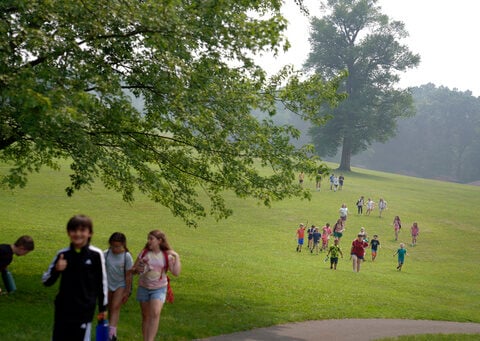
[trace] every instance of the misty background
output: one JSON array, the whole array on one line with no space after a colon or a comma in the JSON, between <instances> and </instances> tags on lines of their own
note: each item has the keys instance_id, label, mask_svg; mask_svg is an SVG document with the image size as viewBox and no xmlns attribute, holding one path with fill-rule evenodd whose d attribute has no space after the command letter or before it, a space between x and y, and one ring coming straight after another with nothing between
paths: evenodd
<instances>
[{"instance_id":1,"label":"misty background","mask_svg":"<svg viewBox=\"0 0 480 341\"><path fill-rule=\"evenodd\" d=\"M352 166L418 177L435 179L455 182L480 184L480 98L474 97L470 91L461 91L429 83L421 86L411 88L416 113L414 117L399 119L396 135L385 143L374 143L366 150L352 157ZM309 132L313 125L309 122L302 120L299 115L279 106L279 114L269 118L279 125L292 125L301 131L301 138L290 141L298 147L312 142ZM325 161L340 162L340 151L334 155L318 155ZM253 114L259 118L266 118L266 114L256 112Z\"/></svg>"}]
</instances>

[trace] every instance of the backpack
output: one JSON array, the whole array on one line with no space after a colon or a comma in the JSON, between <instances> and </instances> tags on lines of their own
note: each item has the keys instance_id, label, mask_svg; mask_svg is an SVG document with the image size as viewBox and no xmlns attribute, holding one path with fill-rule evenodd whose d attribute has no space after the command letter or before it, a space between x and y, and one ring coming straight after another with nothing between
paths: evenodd
<instances>
[{"instance_id":1,"label":"backpack","mask_svg":"<svg viewBox=\"0 0 480 341\"><path fill-rule=\"evenodd\" d=\"M174 301L174 296L173 291L170 285L170 279L168 275L167 276L167 287L166 302L169 303L173 303ZM165 261L165 274L167 274L168 268L168 255L166 251L162 251Z\"/></svg>"}]
</instances>

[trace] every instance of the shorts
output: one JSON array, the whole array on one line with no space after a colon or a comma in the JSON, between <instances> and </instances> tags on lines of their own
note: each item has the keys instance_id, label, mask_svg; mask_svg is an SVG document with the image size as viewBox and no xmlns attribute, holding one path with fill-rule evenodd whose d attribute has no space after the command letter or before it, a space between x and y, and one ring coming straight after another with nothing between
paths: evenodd
<instances>
[{"instance_id":1,"label":"shorts","mask_svg":"<svg viewBox=\"0 0 480 341\"><path fill-rule=\"evenodd\" d=\"M332 258L334 257L330 258L330 263L333 264L338 264L338 257Z\"/></svg>"},{"instance_id":2,"label":"shorts","mask_svg":"<svg viewBox=\"0 0 480 341\"><path fill-rule=\"evenodd\" d=\"M358 259L363 260L364 258L363 254L362 256L360 256L355 254L351 254L351 256L354 256Z\"/></svg>"},{"instance_id":3,"label":"shorts","mask_svg":"<svg viewBox=\"0 0 480 341\"><path fill-rule=\"evenodd\" d=\"M372 248L371 253L371 255L374 256L376 256L377 252L377 250L373 250Z\"/></svg>"},{"instance_id":4,"label":"shorts","mask_svg":"<svg viewBox=\"0 0 480 341\"><path fill-rule=\"evenodd\" d=\"M339 238L341 238L343 235L343 233L339 232L334 232L334 237Z\"/></svg>"},{"instance_id":5,"label":"shorts","mask_svg":"<svg viewBox=\"0 0 480 341\"><path fill-rule=\"evenodd\" d=\"M298 240L298 244L301 245L305 244L304 243L304 238L299 238Z\"/></svg>"},{"instance_id":6,"label":"shorts","mask_svg":"<svg viewBox=\"0 0 480 341\"><path fill-rule=\"evenodd\" d=\"M342 221L346 221L347 220L347 216L340 216L340 217Z\"/></svg>"},{"instance_id":7,"label":"shorts","mask_svg":"<svg viewBox=\"0 0 480 341\"><path fill-rule=\"evenodd\" d=\"M151 300L157 299L163 302L164 303L166 298L167 288L167 286L161 288L155 289L150 289L139 286L137 290L136 300L139 302L147 302Z\"/></svg>"}]
</instances>

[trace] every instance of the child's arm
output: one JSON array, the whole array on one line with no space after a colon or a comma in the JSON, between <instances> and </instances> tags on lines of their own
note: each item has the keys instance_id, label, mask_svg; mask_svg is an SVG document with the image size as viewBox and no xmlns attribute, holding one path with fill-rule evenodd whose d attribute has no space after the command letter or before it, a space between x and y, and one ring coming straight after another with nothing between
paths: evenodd
<instances>
[{"instance_id":1,"label":"child's arm","mask_svg":"<svg viewBox=\"0 0 480 341\"><path fill-rule=\"evenodd\" d=\"M167 250L168 255L169 267L170 272L175 276L177 276L180 274L181 270L181 262L178 253L173 250L169 250L168 252Z\"/></svg>"},{"instance_id":2,"label":"child's arm","mask_svg":"<svg viewBox=\"0 0 480 341\"><path fill-rule=\"evenodd\" d=\"M62 270L63 271L66 267L66 260L64 259L64 255L61 251L57 253L57 254L49 266L49 267L42 277L42 281L45 286L50 286L54 284L60 275ZM65 262L65 267L60 271L55 268L57 268L57 264L60 260L64 260L62 261ZM60 266L59 269L61 268Z\"/></svg>"},{"instance_id":3,"label":"child's arm","mask_svg":"<svg viewBox=\"0 0 480 341\"><path fill-rule=\"evenodd\" d=\"M107 315L108 295L107 275L106 270L104 254L100 249L98 253L100 258L95 270L93 270L96 278L95 280L98 287L98 311L99 313L97 317L99 319L106 319Z\"/></svg>"}]
</instances>

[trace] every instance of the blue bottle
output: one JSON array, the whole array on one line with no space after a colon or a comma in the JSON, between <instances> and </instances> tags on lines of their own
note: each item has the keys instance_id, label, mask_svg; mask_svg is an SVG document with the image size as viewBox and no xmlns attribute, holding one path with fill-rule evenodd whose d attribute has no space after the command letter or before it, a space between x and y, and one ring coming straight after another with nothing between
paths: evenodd
<instances>
[{"instance_id":1,"label":"blue bottle","mask_svg":"<svg viewBox=\"0 0 480 341\"><path fill-rule=\"evenodd\" d=\"M96 341L109 341L109 329L108 320L104 319L99 319L96 328Z\"/></svg>"},{"instance_id":2,"label":"blue bottle","mask_svg":"<svg viewBox=\"0 0 480 341\"><path fill-rule=\"evenodd\" d=\"M8 293L12 293L16 291L16 285L13 276L10 271L6 270L5 270L3 271L2 272L2 278L6 289Z\"/></svg>"}]
</instances>

